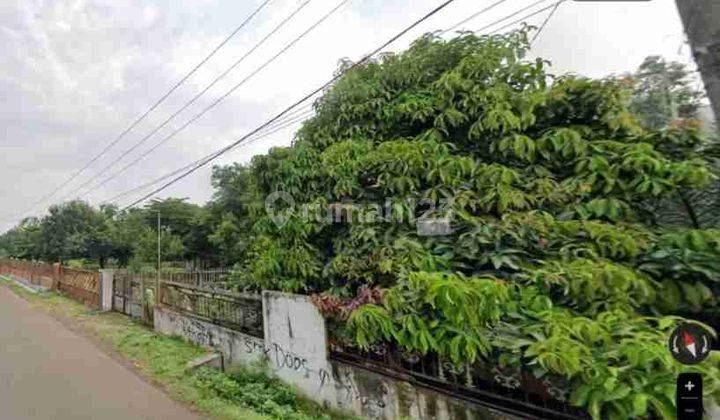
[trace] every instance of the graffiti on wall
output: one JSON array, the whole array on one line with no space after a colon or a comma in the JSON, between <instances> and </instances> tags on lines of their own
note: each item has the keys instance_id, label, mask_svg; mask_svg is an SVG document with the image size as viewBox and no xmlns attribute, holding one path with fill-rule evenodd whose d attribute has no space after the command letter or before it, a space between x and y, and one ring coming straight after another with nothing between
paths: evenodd
<instances>
[{"instance_id":1,"label":"graffiti on wall","mask_svg":"<svg viewBox=\"0 0 720 420\"><path fill-rule=\"evenodd\" d=\"M345 404L349 404L353 401L358 401L364 412L369 415L376 416L387 406L386 398L389 394L388 387L383 381L378 381L365 389L361 389L359 378L354 374L353 369L349 368L341 369L334 365L330 370L322 369L318 370L318 378L321 388L325 386L334 386L339 391L338 396L341 397Z\"/></svg>"},{"instance_id":2,"label":"graffiti on wall","mask_svg":"<svg viewBox=\"0 0 720 420\"><path fill-rule=\"evenodd\" d=\"M372 381L372 384L363 384L362 378L353 373L354 369L333 367L329 368L312 366L307 357L297 353L276 342L266 342L262 339L239 333L190 317L164 310L158 321L166 324L165 332L179 334L190 341L203 346L210 347L222 353L232 362L252 359L257 360L263 359L270 363L276 372L289 371L300 373L308 381L315 381L318 391L322 393L323 388L332 387L336 403L349 408L358 403L364 413L372 417L378 416L386 408L389 397L388 386L382 381ZM243 353L242 357L237 352Z\"/></svg>"}]
</instances>

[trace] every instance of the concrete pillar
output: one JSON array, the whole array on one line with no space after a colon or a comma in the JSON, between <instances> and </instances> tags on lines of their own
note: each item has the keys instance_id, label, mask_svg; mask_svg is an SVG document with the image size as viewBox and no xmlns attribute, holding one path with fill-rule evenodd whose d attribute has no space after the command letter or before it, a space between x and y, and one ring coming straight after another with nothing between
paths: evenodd
<instances>
[{"instance_id":1,"label":"concrete pillar","mask_svg":"<svg viewBox=\"0 0 720 420\"><path fill-rule=\"evenodd\" d=\"M113 305L113 291L114 269L100 269L100 283L99 288L101 304L101 311L106 312L112 310Z\"/></svg>"},{"instance_id":2,"label":"concrete pillar","mask_svg":"<svg viewBox=\"0 0 720 420\"><path fill-rule=\"evenodd\" d=\"M307 396L319 401L334 399L334 388L326 382L331 370L327 355L325 320L307 296L271 291L263 291L264 333L266 350L275 374L284 381L297 387Z\"/></svg>"}]
</instances>

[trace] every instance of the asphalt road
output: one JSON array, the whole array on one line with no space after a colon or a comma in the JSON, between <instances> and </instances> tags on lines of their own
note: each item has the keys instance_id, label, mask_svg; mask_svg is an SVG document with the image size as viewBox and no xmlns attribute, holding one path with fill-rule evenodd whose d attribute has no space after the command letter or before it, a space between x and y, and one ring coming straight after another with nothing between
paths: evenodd
<instances>
[{"instance_id":1,"label":"asphalt road","mask_svg":"<svg viewBox=\"0 0 720 420\"><path fill-rule=\"evenodd\" d=\"M41 310L30 308L27 302L15 295L5 287L0 286L0 417L4 420L27 419L96 419L100 420L161 419L181 420L199 418L195 414L179 404L101 351L89 341L73 332Z\"/></svg>"}]
</instances>

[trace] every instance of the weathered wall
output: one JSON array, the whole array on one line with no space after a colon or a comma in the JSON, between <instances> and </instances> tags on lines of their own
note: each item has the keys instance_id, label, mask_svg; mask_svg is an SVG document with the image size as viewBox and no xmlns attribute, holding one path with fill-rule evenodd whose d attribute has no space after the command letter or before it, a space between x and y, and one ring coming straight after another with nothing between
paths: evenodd
<instances>
[{"instance_id":1,"label":"weathered wall","mask_svg":"<svg viewBox=\"0 0 720 420\"><path fill-rule=\"evenodd\" d=\"M334 388L334 401L327 401L329 405L373 419L419 419L423 420L440 419L464 420L479 419L507 420L519 418L423 388L373 372L337 361L330 361L330 372L324 372L321 380L328 386Z\"/></svg>"},{"instance_id":2,"label":"weathered wall","mask_svg":"<svg viewBox=\"0 0 720 420\"><path fill-rule=\"evenodd\" d=\"M270 351L271 364L277 376L301 390L305 395L325 405L375 419L399 419L403 417L417 419L494 419L513 418L501 413L416 386L412 384L341 362L328 360L325 323L322 316L307 296L265 291L263 295L263 304L266 344Z\"/></svg>"},{"instance_id":3,"label":"weathered wall","mask_svg":"<svg viewBox=\"0 0 720 420\"><path fill-rule=\"evenodd\" d=\"M100 282L99 286L100 290L100 306L102 311L111 311L113 308L113 287L114 269L100 269Z\"/></svg>"},{"instance_id":4,"label":"weathered wall","mask_svg":"<svg viewBox=\"0 0 720 420\"><path fill-rule=\"evenodd\" d=\"M376 419L398 419L402 418L425 419L501 419L513 417L402 381L342 362L328 360L324 319L306 296L265 291L263 295L264 340L193 318L167 308L155 308L155 329L164 333L179 335L195 343L215 349L224 355L226 364L248 364L264 359L277 377L297 388L308 397L324 405Z\"/></svg>"},{"instance_id":5,"label":"weathered wall","mask_svg":"<svg viewBox=\"0 0 720 420\"><path fill-rule=\"evenodd\" d=\"M260 339L176 312L169 309L156 307L154 311L154 329L165 334L182 336L190 341L202 346L212 348L223 354L226 364L249 364L259 361L264 353L264 341Z\"/></svg>"},{"instance_id":6,"label":"weathered wall","mask_svg":"<svg viewBox=\"0 0 720 420\"><path fill-rule=\"evenodd\" d=\"M293 385L312 398L330 402L336 400L334 389L324 385L322 379L330 369L327 353L325 323L323 317L306 296L296 295L278 292L263 291L264 334L277 375L286 382Z\"/></svg>"}]
</instances>

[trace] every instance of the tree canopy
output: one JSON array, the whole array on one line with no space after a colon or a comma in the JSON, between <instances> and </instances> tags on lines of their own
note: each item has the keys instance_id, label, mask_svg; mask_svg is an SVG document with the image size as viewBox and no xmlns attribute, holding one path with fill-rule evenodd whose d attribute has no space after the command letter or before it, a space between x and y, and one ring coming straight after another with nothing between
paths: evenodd
<instances>
[{"instance_id":1,"label":"tree canopy","mask_svg":"<svg viewBox=\"0 0 720 420\"><path fill-rule=\"evenodd\" d=\"M252 223L245 260L234 273L240 288L316 293L317 304L336 326L338 339L366 348L387 341L419 354L434 352L458 365L482 359L501 366L530 370L536 376L566 377L574 390L571 403L587 408L595 418L623 418L656 415L673 418L675 377L682 370L666 349L667 334L683 317L702 319L716 307L720 272L720 231L661 226L656 206L659 199L706 187L715 179L706 156L699 152L706 140L691 122L676 121L656 127L632 113L633 84L618 78L594 80L576 76L551 77L543 60L526 61L527 35L522 31L506 35L482 36L464 35L448 41L426 35L401 54L391 54L347 72L316 104L316 116L304 124L291 147L275 149L252 160L247 196L266 198L279 190L290 195L295 205L282 209L283 223L265 212L262 201L247 206ZM706 372L708 394L718 395L718 356L695 370ZM452 234L428 236L422 232L423 220L451 220ZM318 213L334 217L312 217Z\"/></svg>"},{"instance_id":2,"label":"tree canopy","mask_svg":"<svg viewBox=\"0 0 720 420\"><path fill-rule=\"evenodd\" d=\"M275 148L244 165L236 164L213 169L214 198L203 208L179 199L158 200L141 209L118 212L113 208L95 210L78 201L56 207L43 219L29 219L0 238L0 249L13 256L48 259L113 257L119 261L152 261L156 237L156 213L161 211L164 253L181 258L214 258L216 262L236 263L232 278L239 289L269 289L310 294L331 325L335 340L363 348L387 342L415 355L433 353L459 367L481 361L543 377L563 378L573 391L570 400L597 418L674 417L675 378L680 371L704 372L706 394L720 398L720 357L715 353L702 365L682 368L665 348L669 330L682 321L718 323L720 283L720 230L691 200L716 182L717 143L711 143L689 118L697 98L689 94L681 69L652 56L641 67L637 80L550 75L546 60L527 60L527 30L502 35L482 36L464 34L450 40L424 35L402 53L388 54L354 68L346 60L341 66L342 76L315 104L316 115L304 123L290 147ZM685 222L667 222L666 208L686 212ZM666 108L668 93L674 105Z\"/></svg>"}]
</instances>

